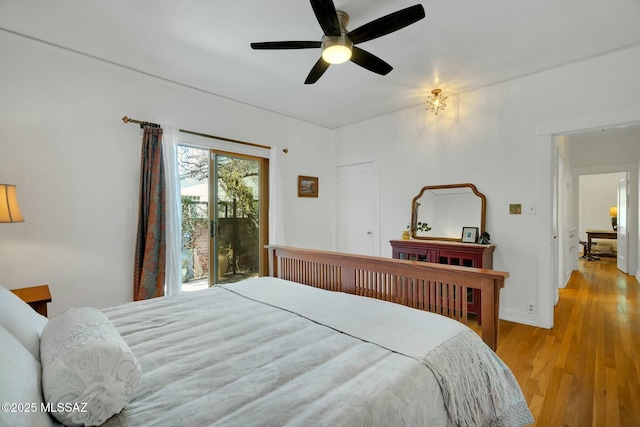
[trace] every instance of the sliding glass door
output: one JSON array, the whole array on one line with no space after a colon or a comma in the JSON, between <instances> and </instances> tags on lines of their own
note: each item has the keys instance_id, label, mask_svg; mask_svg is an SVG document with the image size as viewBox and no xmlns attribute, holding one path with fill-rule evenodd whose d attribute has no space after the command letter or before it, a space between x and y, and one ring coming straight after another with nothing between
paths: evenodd
<instances>
[{"instance_id":1,"label":"sliding glass door","mask_svg":"<svg viewBox=\"0 0 640 427\"><path fill-rule=\"evenodd\" d=\"M214 172L214 178L211 182L215 197L215 209L212 213L212 221L211 246L216 248L216 257L211 259L212 263L211 270L217 272L217 283L227 283L258 275L260 271L261 237L260 229L261 225L261 159L248 156L213 151L211 157L211 168Z\"/></svg>"},{"instance_id":2,"label":"sliding glass door","mask_svg":"<svg viewBox=\"0 0 640 427\"><path fill-rule=\"evenodd\" d=\"M181 261L182 275L182 291L190 291L209 287L209 216L209 210L210 150L186 146L178 146L178 162L180 182L182 227L182 257Z\"/></svg>"},{"instance_id":3,"label":"sliding glass door","mask_svg":"<svg viewBox=\"0 0 640 427\"><path fill-rule=\"evenodd\" d=\"M182 291L203 289L218 283L229 283L266 273L266 253L263 248L266 243L268 232L267 227L268 161L263 158L180 145L178 152L181 184L183 249L182 254Z\"/></svg>"}]
</instances>

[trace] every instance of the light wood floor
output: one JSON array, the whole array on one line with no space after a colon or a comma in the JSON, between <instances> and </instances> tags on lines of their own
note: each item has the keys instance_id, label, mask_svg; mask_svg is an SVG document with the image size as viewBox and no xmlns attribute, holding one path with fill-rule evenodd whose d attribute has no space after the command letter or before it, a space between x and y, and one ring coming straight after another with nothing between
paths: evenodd
<instances>
[{"instance_id":1,"label":"light wood floor","mask_svg":"<svg viewBox=\"0 0 640 427\"><path fill-rule=\"evenodd\" d=\"M567 288L560 290L560 298L555 310L555 326L550 330L532 327L501 320L498 354L512 370L520 385L538 426L640 426L640 324L639 285L635 277L623 274L616 269L615 258L604 258L599 261L586 262L580 259L580 271L574 271Z\"/></svg>"}]
</instances>

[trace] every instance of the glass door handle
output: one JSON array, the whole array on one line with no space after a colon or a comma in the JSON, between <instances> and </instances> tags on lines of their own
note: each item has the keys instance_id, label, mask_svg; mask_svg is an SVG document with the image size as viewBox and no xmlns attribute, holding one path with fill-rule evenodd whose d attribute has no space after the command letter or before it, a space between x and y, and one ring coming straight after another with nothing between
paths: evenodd
<instances>
[{"instance_id":1,"label":"glass door handle","mask_svg":"<svg viewBox=\"0 0 640 427\"><path fill-rule=\"evenodd\" d=\"M215 221L211 220L210 223L210 237L212 238L216 236L217 234L217 226Z\"/></svg>"}]
</instances>

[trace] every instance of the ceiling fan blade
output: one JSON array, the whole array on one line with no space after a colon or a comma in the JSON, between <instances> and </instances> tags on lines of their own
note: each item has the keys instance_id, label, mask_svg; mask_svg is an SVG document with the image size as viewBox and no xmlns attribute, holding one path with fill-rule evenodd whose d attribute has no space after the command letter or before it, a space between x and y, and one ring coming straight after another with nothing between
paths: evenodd
<instances>
[{"instance_id":1,"label":"ceiling fan blade","mask_svg":"<svg viewBox=\"0 0 640 427\"><path fill-rule=\"evenodd\" d=\"M275 41L273 42L263 42L251 43L251 49L264 50L289 49L321 48L321 42L317 41Z\"/></svg>"},{"instance_id":2,"label":"ceiling fan blade","mask_svg":"<svg viewBox=\"0 0 640 427\"><path fill-rule=\"evenodd\" d=\"M323 75L325 71L329 68L330 64L321 57L316 63L308 75L304 83L307 84L313 84Z\"/></svg>"},{"instance_id":3,"label":"ceiling fan blade","mask_svg":"<svg viewBox=\"0 0 640 427\"><path fill-rule=\"evenodd\" d=\"M425 17L425 13L423 5L419 4L395 12L377 19L361 26L348 33L349 39L355 44L365 42L385 35L401 29L418 21Z\"/></svg>"},{"instance_id":4,"label":"ceiling fan blade","mask_svg":"<svg viewBox=\"0 0 640 427\"><path fill-rule=\"evenodd\" d=\"M394 68L381 59L374 55L364 50L354 46L352 49L352 55L350 60L356 64L368 70L381 75L385 75L389 73L392 69Z\"/></svg>"},{"instance_id":5,"label":"ceiling fan blade","mask_svg":"<svg viewBox=\"0 0 640 427\"><path fill-rule=\"evenodd\" d=\"M332 0L309 0L316 16L317 20L326 36L340 36L341 32L336 10Z\"/></svg>"}]
</instances>

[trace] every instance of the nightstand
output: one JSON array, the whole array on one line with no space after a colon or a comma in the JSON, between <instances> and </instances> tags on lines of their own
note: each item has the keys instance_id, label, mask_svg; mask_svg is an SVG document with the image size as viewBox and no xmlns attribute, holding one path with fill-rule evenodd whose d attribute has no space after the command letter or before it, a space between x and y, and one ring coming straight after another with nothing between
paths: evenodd
<instances>
[{"instance_id":1,"label":"nightstand","mask_svg":"<svg viewBox=\"0 0 640 427\"><path fill-rule=\"evenodd\" d=\"M32 287L16 289L12 289L11 291L32 307L35 311L44 316L47 317L47 303L52 302L49 286L46 284Z\"/></svg>"}]
</instances>

